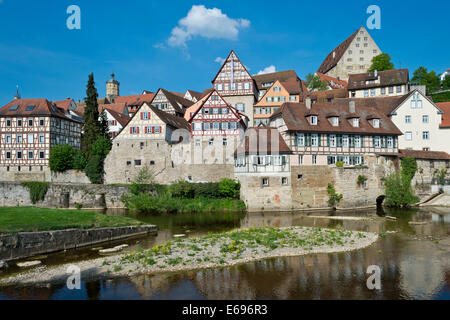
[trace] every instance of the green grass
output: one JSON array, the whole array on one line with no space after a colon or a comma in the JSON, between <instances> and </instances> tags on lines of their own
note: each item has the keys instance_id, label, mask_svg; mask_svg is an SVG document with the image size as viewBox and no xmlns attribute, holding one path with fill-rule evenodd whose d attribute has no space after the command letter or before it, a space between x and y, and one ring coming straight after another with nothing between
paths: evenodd
<instances>
[{"instance_id":1,"label":"green grass","mask_svg":"<svg viewBox=\"0 0 450 320\"><path fill-rule=\"evenodd\" d=\"M111 227L120 227L134 225L141 225L141 222L131 218L118 216L109 216L94 212L75 210L51 209L32 207L0 207L0 233L34 232L41 231L61 230L66 229L89 229Z\"/></svg>"}]
</instances>

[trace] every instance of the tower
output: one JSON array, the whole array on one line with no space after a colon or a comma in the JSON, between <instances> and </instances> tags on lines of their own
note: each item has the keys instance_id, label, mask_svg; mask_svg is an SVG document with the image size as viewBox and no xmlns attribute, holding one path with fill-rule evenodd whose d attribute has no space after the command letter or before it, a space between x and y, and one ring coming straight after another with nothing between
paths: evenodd
<instances>
[{"instance_id":1,"label":"tower","mask_svg":"<svg viewBox=\"0 0 450 320\"><path fill-rule=\"evenodd\" d=\"M19 87L20 86L16 85L16 94L14 96L14 100L18 100L22 98L21 97L19 91Z\"/></svg>"},{"instance_id":2,"label":"tower","mask_svg":"<svg viewBox=\"0 0 450 320\"><path fill-rule=\"evenodd\" d=\"M115 78L115 76L114 71L111 75L111 79L106 83L106 96L108 100L112 103L114 102L115 98L117 98L119 95L119 88L120 84Z\"/></svg>"}]
</instances>

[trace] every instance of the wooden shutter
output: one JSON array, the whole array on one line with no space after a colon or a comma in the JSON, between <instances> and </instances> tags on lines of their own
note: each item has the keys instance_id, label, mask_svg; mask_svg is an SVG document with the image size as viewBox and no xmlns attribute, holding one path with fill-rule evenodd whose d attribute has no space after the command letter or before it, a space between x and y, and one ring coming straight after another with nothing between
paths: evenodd
<instances>
[{"instance_id":1,"label":"wooden shutter","mask_svg":"<svg viewBox=\"0 0 450 320\"><path fill-rule=\"evenodd\" d=\"M132 131L133 127L130 127L130 134L134 133Z\"/></svg>"},{"instance_id":2,"label":"wooden shutter","mask_svg":"<svg viewBox=\"0 0 450 320\"><path fill-rule=\"evenodd\" d=\"M139 134L139 127L137 127L137 134Z\"/></svg>"},{"instance_id":3,"label":"wooden shutter","mask_svg":"<svg viewBox=\"0 0 450 320\"><path fill-rule=\"evenodd\" d=\"M143 112L141 112L140 115L140 119L143 120Z\"/></svg>"}]
</instances>

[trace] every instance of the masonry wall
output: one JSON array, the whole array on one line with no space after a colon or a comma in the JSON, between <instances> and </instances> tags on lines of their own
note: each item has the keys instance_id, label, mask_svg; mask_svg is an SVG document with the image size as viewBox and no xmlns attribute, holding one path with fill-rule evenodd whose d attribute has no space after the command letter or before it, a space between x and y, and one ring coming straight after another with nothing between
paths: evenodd
<instances>
[{"instance_id":1,"label":"masonry wall","mask_svg":"<svg viewBox=\"0 0 450 320\"><path fill-rule=\"evenodd\" d=\"M6 167L0 167L0 181L17 181L21 182L26 181L52 182L57 183L74 183L89 184L90 182L88 178L83 171L79 171L73 170L69 170L63 173L55 173L50 171L49 167L44 167L42 171L38 171L38 167L33 167L34 171L27 170L28 167L23 167L21 171L17 171L17 167L10 167L9 172Z\"/></svg>"}]
</instances>

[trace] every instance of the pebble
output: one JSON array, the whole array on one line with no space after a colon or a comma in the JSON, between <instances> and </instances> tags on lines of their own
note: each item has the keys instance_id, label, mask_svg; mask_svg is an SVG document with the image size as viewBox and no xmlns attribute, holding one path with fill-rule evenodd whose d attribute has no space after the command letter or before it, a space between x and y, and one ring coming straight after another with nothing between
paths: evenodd
<instances>
[{"instance_id":1,"label":"pebble","mask_svg":"<svg viewBox=\"0 0 450 320\"><path fill-rule=\"evenodd\" d=\"M17 264L18 267L24 268L36 266L41 264L42 262L38 260L34 260L36 261L30 261L18 263Z\"/></svg>"}]
</instances>

